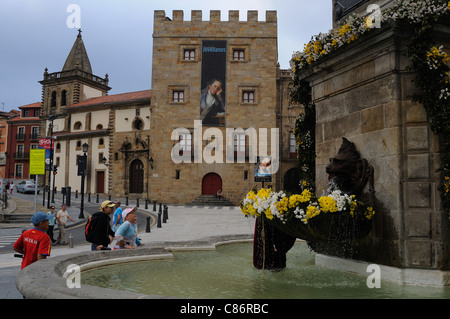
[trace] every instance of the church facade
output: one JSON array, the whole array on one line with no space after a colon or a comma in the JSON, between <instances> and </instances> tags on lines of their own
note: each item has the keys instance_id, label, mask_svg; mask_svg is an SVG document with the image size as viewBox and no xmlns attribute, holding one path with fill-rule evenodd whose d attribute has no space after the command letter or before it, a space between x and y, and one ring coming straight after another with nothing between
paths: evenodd
<instances>
[{"instance_id":1,"label":"church facade","mask_svg":"<svg viewBox=\"0 0 450 319\"><path fill-rule=\"evenodd\" d=\"M293 134L295 119L302 107L290 104L289 94L290 72L279 68L277 48L277 16L275 11L267 11L265 21L258 21L258 11L248 11L247 21L239 21L239 11L230 11L228 21L221 21L220 11L211 11L208 22L203 20L201 11L193 10L190 21L184 20L183 11L174 11L171 19L162 11L154 11L152 75L152 89L109 96L108 75L103 78L93 74L80 32L61 72L44 72L40 136L54 138L53 163L59 168L54 182L58 188L70 186L72 191L80 190L81 180L77 167L80 156L84 156L83 145L87 143L86 192L145 198L173 204L187 204L202 196L214 196L218 189L222 189L225 197L236 205L251 188L264 186L276 189L291 189L296 187L296 146ZM271 161L271 174L258 174L258 166L264 157Z\"/></svg>"}]
</instances>

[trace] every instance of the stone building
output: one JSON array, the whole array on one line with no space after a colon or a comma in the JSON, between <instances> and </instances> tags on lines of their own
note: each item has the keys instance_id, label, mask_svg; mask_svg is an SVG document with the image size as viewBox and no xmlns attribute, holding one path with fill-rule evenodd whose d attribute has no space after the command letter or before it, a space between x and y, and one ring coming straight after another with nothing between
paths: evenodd
<instances>
[{"instance_id":1,"label":"stone building","mask_svg":"<svg viewBox=\"0 0 450 319\"><path fill-rule=\"evenodd\" d=\"M87 161L86 192L145 198L170 203L185 204L205 195L215 195L218 189L222 188L227 199L236 205L253 186L262 187L261 182L255 182L255 168L257 156L269 155L275 173L263 186L281 189L286 186L292 189L296 186L296 151L292 133L300 107L291 105L289 97L290 72L279 68L277 46L277 18L275 10L266 12L266 21L258 21L258 11L249 11L247 21L239 21L239 11L229 11L229 21L221 21L219 11L211 11L210 21L202 21L202 11L192 11L192 21L184 21L182 11L174 11L172 20L162 11L154 11L152 89L109 96L108 77L102 78L94 75L82 39L80 31L62 71L54 73L44 72L41 129L43 137L55 136L54 164L59 167L55 182L57 188L71 186L73 191L80 190L81 180L77 170L78 157L83 155L82 145L88 143ZM220 88L221 102L215 101L223 109L202 113L201 108L213 99L204 94L213 77ZM47 118L54 114L53 122Z\"/></svg>"},{"instance_id":2,"label":"stone building","mask_svg":"<svg viewBox=\"0 0 450 319\"><path fill-rule=\"evenodd\" d=\"M272 180L265 183L265 187L281 188L283 178L279 163L280 137L286 138L285 134L271 135L278 129L283 117L281 103L287 104L286 96L280 96L288 93L287 87L279 88L279 83L285 85L288 74L277 69L277 16L275 11L267 11L265 21L258 21L258 11L248 11L247 21L239 21L239 11L229 11L228 21L221 21L220 11L211 11L209 20L203 20L201 11L192 11L191 21L185 21L183 11L174 10L172 19L168 18L163 10L154 12L151 120L150 139L150 154L154 161L149 184L151 196L157 200L173 203L188 203L201 196L215 195L219 188L223 189L224 196L234 203L238 203L253 186L261 187L261 183L255 182L255 163L251 154L271 156L273 161L277 160L276 174L272 175ZM209 97L216 100L210 108L203 106L207 103L206 90L215 85L220 86L220 93ZM286 165L282 168L287 171Z\"/></svg>"},{"instance_id":3,"label":"stone building","mask_svg":"<svg viewBox=\"0 0 450 319\"><path fill-rule=\"evenodd\" d=\"M42 111L40 131L42 137L55 137L54 146L53 162L58 168L55 178L55 184L58 188L70 186L73 191L81 191L81 180L77 169L79 157L84 154L82 144L88 143L86 179L86 185L85 189L87 193L105 193L121 195L135 192L142 196L148 190L141 188L128 191L130 183L127 179L128 173L118 174L116 172L124 172L127 165L120 162L122 157L129 158L129 154L133 153L133 148L121 151L121 145L115 145L124 133L131 142L143 137L139 133L145 130L149 131L150 122L150 90L113 95L108 95L108 75L103 78L94 75L80 31L61 72L49 73L46 68L42 82ZM142 182L134 183L130 185L141 185ZM148 137L146 137L147 144L146 148L148 153ZM54 116L51 121L48 116Z\"/></svg>"}]
</instances>

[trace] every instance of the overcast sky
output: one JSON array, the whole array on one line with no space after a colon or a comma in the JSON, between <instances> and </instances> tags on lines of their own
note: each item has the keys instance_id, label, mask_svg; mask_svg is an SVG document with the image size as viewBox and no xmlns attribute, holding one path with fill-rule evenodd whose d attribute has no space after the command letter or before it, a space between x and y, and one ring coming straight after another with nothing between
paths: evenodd
<instances>
[{"instance_id":1,"label":"overcast sky","mask_svg":"<svg viewBox=\"0 0 450 319\"><path fill-rule=\"evenodd\" d=\"M172 10L184 10L185 19L190 20L191 10L203 10L203 20L209 20L209 10L221 10L221 20L228 20L228 10L240 10L240 20L247 20L247 10L259 10L259 20L265 20L265 10L276 10L278 19L278 57L281 68L287 69L293 52L302 49L312 36L322 32L327 32L332 26L332 0L229 0L225 1L187 0L0 0L0 110L8 111L27 104L41 101L42 88L38 81L42 80L45 67L51 73L61 71L78 33L76 28L68 28L67 21L75 11L67 11L72 3L80 8L80 19L83 38L94 74L101 77L108 73L109 77L110 95L147 89L151 89L152 41L154 10L165 10L168 17L172 17Z\"/></svg>"}]
</instances>

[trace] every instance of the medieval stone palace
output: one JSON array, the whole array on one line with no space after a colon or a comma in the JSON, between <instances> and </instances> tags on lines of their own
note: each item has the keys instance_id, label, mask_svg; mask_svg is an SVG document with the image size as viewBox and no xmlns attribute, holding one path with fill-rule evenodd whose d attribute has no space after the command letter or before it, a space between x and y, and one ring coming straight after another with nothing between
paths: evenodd
<instances>
[{"instance_id":1,"label":"medieval stone palace","mask_svg":"<svg viewBox=\"0 0 450 319\"><path fill-rule=\"evenodd\" d=\"M172 18L167 17L165 11L155 11L154 18L152 77L152 89L109 96L108 75L103 78L93 74L80 31L61 71L52 73L45 69L42 85L42 109L40 131L40 137L55 137L53 163L59 168L54 182L58 188L70 186L73 191L82 189L78 167L80 156L87 155L85 192L90 194L103 193L115 196L131 196L177 204L186 204L206 195L215 195L220 188L225 198L236 205L253 186L263 183L276 189L295 190L298 185L296 144L293 132L295 120L302 107L290 104L290 72L279 68L277 46L277 11L267 11L265 21L258 21L258 11L248 11L247 21L239 21L239 11L229 11L228 21L221 21L220 11L211 11L208 22L202 19L202 11L192 11L191 21L185 21L183 11L173 11ZM259 170L264 158L268 158L272 171L260 175Z\"/></svg>"}]
</instances>

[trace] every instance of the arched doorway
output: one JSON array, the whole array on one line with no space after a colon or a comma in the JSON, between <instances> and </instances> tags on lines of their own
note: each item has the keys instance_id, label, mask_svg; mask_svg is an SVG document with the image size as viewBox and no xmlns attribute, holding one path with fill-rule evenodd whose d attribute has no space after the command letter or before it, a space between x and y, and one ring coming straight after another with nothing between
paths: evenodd
<instances>
[{"instance_id":1,"label":"arched doorway","mask_svg":"<svg viewBox=\"0 0 450 319\"><path fill-rule=\"evenodd\" d=\"M283 187L285 191L293 194L298 193L300 192L300 188L299 184L300 178L299 173L297 168L293 168L289 170L288 170L284 176L284 180Z\"/></svg>"},{"instance_id":2,"label":"arched doorway","mask_svg":"<svg viewBox=\"0 0 450 319\"><path fill-rule=\"evenodd\" d=\"M222 188L222 180L221 178L218 174L212 173L206 175L203 179L202 184L202 194L205 195L216 195L217 192L219 188Z\"/></svg>"},{"instance_id":3,"label":"arched doorway","mask_svg":"<svg viewBox=\"0 0 450 319\"><path fill-rule=\"evenodd\" d=\"M144 166L142 162L142 161L137 159L132 162L130 166L129 183L129 192L132 193L143 193L144 191Z\"/></svg>"}]
</instances>

